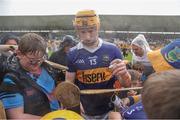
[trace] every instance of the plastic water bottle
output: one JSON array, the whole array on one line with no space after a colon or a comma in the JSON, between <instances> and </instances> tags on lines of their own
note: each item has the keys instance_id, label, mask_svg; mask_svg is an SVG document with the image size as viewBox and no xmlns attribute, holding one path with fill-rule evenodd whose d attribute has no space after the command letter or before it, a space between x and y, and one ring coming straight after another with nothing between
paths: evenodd
<instances>
[{"instance_id":1,"label":"plastic water bottle","mask_svg":"<svg viewBox=\"0 0 180 120\"><path fill-rule=\"evenodd\" d=\"M111 101L115 106L121 113L127 109L128 107L123 104L123 102L118 96L114 95L111 97Z\"/></svg>"}]
</instances>

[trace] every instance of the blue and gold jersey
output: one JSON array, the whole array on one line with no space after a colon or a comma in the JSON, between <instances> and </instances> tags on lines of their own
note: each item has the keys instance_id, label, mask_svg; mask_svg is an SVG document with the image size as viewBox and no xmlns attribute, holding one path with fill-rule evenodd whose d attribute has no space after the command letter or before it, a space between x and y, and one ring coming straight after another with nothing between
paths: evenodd
<instances>
[{"instance_id":1,"label":"blue and gold jersey","mask_svg":"<svg viewBox=\"0 0 180 120\"><path fill-rule=\"evenodd\" d=\"M144 109L141 99L140 101L132 105L127 109L124 109L123 113L122 111L122 117L125 119L140 119L147 120L147 116L144 110Z\"/></svg>"},{"instance_id":2,"label":"blue and gold jersey","mask_svg":"<svg viewBox=\"0 0 180 120\"><path fill-rule=\"evenodd\" d=\"M116 79L115 76L112 76L112 72L109 68L111 61L118 58L118 59L122 59L122 57L120 49L118 48L113 44L106 42L101 41L101 45L96 51L92 52L91 52L84 48L78 48L78 45L71 49L71 50L68 55L68 72L75 72L76 74L76 79L75 83L81 90L86 89L104 89L113 88L113 85ZM88 112L86 113L91 113L88 115L93 115L91 111L97 112L94 114L102 114L97 111L92 109L98 109L98 107L103 107L102 105L98 106L98 102L101 104L105 104L103 112L101 109L103 113L108 111L107 103L109 100L106 101L104 97L102 100L106 103L104 103L97 97L92 97L96 95L83 95L82 97L81 95L81 100L82 104L85 103L87 107L88 108L84 110ZM93 100L93 104L96 103L94 107L91 103L90 106L89 106L87 101L92 102L92 98Z\"/></svg>"},{"instance_id":3,"label":"blue and gold jersey","mask_svg":"<svg viewBox=\"0 0 180 120\"><path fill-rule=\"evenodd\" d=\"M100 48L94 52L92 53L82 48L83 49L78 49L77 46L72 49L68 55L68 64L69 72L74 72L76 73L76 77L78 81L78 87L81 89L99 89L112 87L112 80L114 83L115 78L112 76L111 71L109 68L110 62L115 59L120 58L118 59L122 59L122 56L119 49L114 45L110 43L104 42L103 42ZM111 84L110 86L108 85Z\"/></svg>"}]
</instances>

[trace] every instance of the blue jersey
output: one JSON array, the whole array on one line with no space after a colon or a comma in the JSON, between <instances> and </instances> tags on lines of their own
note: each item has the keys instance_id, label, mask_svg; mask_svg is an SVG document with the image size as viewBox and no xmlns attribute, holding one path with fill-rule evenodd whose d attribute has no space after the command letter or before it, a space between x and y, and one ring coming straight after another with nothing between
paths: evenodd
<instances>
[{"instance_id":1,"label":"blue jersey","mask_svg":"<svg viewBox=\"0 0 180 120\"><path fill-rule=\"evenodd\" d=\"M126 110L123 111L122 116L124 119L147 119L146 113L144 111L143 104L142 106L142 101L140 101L136 103L131 106Z\"/></svg>"},{"instance_id":2,"label":"blue jersey","mask_svg":"<svg viewBox=\"0 0 180 120\"><path fill-rule=\"evenodd\" d=\"M81 43L79 43L76 47L72 48L68 55L68 72L75 72L76 74L76 80L75 82L80 89L104 89L113 88L113 85L116 79L115 76L112 76L112 72L109 68L110 62L115 59L122 59L122 57L120 49L118 48L113 44L100 40L100 44L101 44L97 50L93 52L91 52L86 49L82 47L79 47ZM81 101L85 110L86 113L90 115L101 114L105 113L109 110L107 106L108 103L110 98L107 99L103 97L99 98L98 95L82 95L81 97ZM106 95L103 96L107 97Z\"/></svg>"}]
</instances>

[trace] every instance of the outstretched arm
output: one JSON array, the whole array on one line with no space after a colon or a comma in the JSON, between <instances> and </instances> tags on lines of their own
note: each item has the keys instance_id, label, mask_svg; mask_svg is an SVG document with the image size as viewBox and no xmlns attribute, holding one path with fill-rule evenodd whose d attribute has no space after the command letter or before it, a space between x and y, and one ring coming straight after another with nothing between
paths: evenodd
<instances>
[{"instance_id":1,"label":"outstretched arm","mask_svg":"<svg viewBox=\"0 0 180 120\"><path fill-rule=\"evenodd\" d=\"M26 119L40 119L41 117L42 116L31 115L33 114L28 114L24 113L24 107L18 107L16 108L6 109L6 114L8 119L23 119L21 120Z\"/></svg>"}]
</instances>

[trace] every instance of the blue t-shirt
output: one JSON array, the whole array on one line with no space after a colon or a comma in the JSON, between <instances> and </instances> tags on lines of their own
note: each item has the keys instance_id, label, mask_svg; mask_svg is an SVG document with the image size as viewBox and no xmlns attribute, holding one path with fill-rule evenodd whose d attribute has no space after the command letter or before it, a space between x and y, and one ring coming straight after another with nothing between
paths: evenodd
<instances>
[{"instance_id":1,"label":"blue t-shirt","mask_svg":"<svg viewBox=\"0 0 180 120\"><path fill-rule=\"evenodd\" d=\"M53 79L43 67L42 70L42 71L40 75L37 79L36 83L42 88L42 90L47 96L50 102L50 107L52 111L57 110L58 110L60 106L59 105L58 101L52 97L52 93L55 87L55 81ZM5 108L6 109L20 107L24 105L24 101L23 96L19 93L7 94L4 92L2 93L0 93L0 97L2 101ZM16 84L13 81L5 76L3 80L4 83L9 84Z\"/></svg>"}]
</instances>

